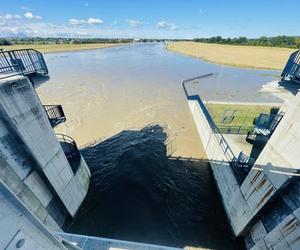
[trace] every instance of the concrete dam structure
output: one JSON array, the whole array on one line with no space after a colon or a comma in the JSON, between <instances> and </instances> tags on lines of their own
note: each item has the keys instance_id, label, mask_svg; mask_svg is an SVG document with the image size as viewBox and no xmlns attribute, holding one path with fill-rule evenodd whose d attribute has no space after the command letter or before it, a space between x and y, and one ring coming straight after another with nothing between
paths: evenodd
<instances>
[{"instance_id":1,"label":"concrete dam structure","mask_svg":"<svg viewBox=\"0 0 300 250\"><path fill-rule=\"evenodd\" d=\"M81 204L87 192L89 184L89 170L74 141L65 135L56 135L53 128L66 120L61 105L42 105L40 100L35 91L34 86L38 80L47 79L47 68L42 56L39 52L32 50L24 50L8 54L12 58L19 58L10 61L17 63L11 68L5 68L6 72L1 72L5 78L0 79L0 88L1 144L0 149L2 165L0 178L14 193L18 198L22 200L29 210L37 216L45 225L53 230L60 230L65 221L73 217ZM24 71L24 74L16 74L16 70ZM3 54L1 60L5 59L7 55Z\"/></svg>"},{"instance_id":2,"label":"concrete dam structure","mask_svg":"<svg viewBox=\"0 0 300 250\"><path fill-rule=\"evenodd\" d=\"M90 171L74 140L69 136L55 133L55 127L69 119L65 115L61 105L42 104L35 90L35 86L48 80L48 70L42 54L34 49L24 49L26 50L0 51L0 157L1 161L0 172L0 227L1 231L0 242L0 249L107 249L111 248L128 249L176 249L166 247L86 236L63 233L65 225L70 224L76 214L88 191L91 176Z\"/></svg>"},{"instance_id":3,"label":"concrete dam structure","mask_svg":"<svg viewBox=\"0 0 300 250\"><path fill-rule=\"evenodd\" d=\"M41 53L31 49L7 51L0 52L0 156L1 161L0 172L0 249L146 249L176 250L176 248L67 233L64 228L76 215L89 189L91 174L89 168L79 150L75 141L67 135L55 134L55 128L68 119L61 105L42 103L35 90L35 86L48 80L48 68ZM280 82L268 84L263 88L285 101L280 109L268 114L261 114L255 120L255 127L244 136L244 143L252 147L251 155L246 155L241 148L232 142L230 133L223 135L213 120L194 84L216 75L208 74L183 81L183 86L194 121L207 155L218 190L234 236L244 239L246 249L300 249L300 190L298 153L300 146L300 115L298 111L300 107L300 96L298 92L300 85L300 51L292 54L282 74Z\"/></svg>"},{"instance_id":4,"label":"concrete dam structure","mask_svg":"<svg viewBox=\"0 0 300 250\"><path fill-rule=\"evenodd\" d=\"M282 99L284 103L279 110L272 114L262 114L255 119L255 128L244 136L244 143L252 146L251 152L257 153L255 158L244 154L239 146L229 142L230 138L235 135L223 135L213 120L201 97L197 91L194 83L205 83L206 78L214 77L215 73L189 79L183 81L183 87L188 100L188 104L193 116L200 137L208 157L219 192L230 223L235 236L244 238L246 249L300 249L300 198L299 159L300 137L299 131L300 127L300 96L299 92L300 82L300 66L299 61L300 51L296 51L290 57L279 82L268 84L264 89Z\"/></svg>"}]
</instances>

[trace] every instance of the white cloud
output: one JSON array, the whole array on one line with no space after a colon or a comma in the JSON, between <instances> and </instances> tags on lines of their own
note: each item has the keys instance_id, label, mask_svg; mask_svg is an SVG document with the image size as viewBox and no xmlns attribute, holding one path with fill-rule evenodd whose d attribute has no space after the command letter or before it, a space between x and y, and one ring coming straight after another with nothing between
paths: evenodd
<instances>
[{"instance_id":1,"label":"white cloud","mask_svg":"<svg viewBox=\"0 0 300 250\"><path fill-rule=\"evenodd\" d=\"M32 13L30 12L26 12L24 15L25 17L29 19L33 19L34 17Z\"/></svg>"},{"instance_id":2,"label":"white cloud","mask_svg":"<svg viewBox=\"0 0 300 250\"><path fill-rule=\"evenodd\" d=\"M104 22L100 19L96 18L89 18L87 21L87 23L93 25L101 24Z\"/></svg>"},{"instance_id":3,"label":"white cloud","mask_svg":"<svg viewBox=\"0 0 300 250\"><path fill-rule=\"evenodd\" d=\"M69 19L69 24L72 25L77 26L78 25L82 25L86 23L86 21L85 20L81 20L72 18L73 19Z\"/></svg>"},{"instance_id":4,"label":"white cloud","mask_svg":"<svg viewBox=\"0 0 300 250\"><path fill-rule=\"evenodd\" d=\"M20 15L6 14L2 16L0 16L0 19L10 20L15 19L19 19L22 17Z\"/></svg>"},{"instance_id":5,"label":"white cloud","mask_svg":"<svg viewBox=\"0 0 300 250\"><path fill-rule=\"evenodd\" d=\"M34 15L30 12L26 12L24 15L25 18L30 19L36 19L41 20L42 18L42 17L38 15Z\"/></svg>"},{"instance_id":6,"label":"white cloud","mask_svg":"<svg viewBox=\"0 0 300 250\"><path fill-rule=\"evenodd\" d=\"M169 23L165 21L161 21L157 23L157 28L171 30L176 30L178 29L178 25L177 27L174 23Z\"/></svg>"},{"instance_id":7,"label":"white cloud","mask_svg":"<svg viewBox=\"0 0 300 250\"><path fill-rule=\"evenodd\" d=\"M129 25L133 27L137 27L143 25L143 22L139 20L127 19L126 21Z\"/></svg>"},{"instance_id":8,"label":"white cloud","mask_svg":"<svg viewBox=\"0 0 300 250\"><path fill-rule=\"evenodd\" d=\"M31 9L25 6L24 6L19 7L23 10L27 10L27 11Z\"/></svg>"},{"instance_id":9,"label":"white cloud","mask_svg":"<svg viewBox=\"0 0 300 250\"><path fill-rule=\"evenodd\" d=\"M77 19L71 18L73 19L69 19L69 24L75 26L79 26L88 25L86 24L91 25L98 25L103 23L104 22L100 19L96 18L90 18L86 20L81 19Z\"/></svg>"},{"instance_id":10,"label":"white cloud","mask_svg":"<svg viewBox=\"0 0 300 250\"><path fill-rule=\"evenodd\" d=\"M99 18L76 19L70 19L68 23L49 23L36 17L33 12L31 13L34 18L27 18L23 15L18 17L12 13L8 14L3 12L0 16L0 37L65 37L70 38L83 37L87 37L91 38L96 37L108 37L125 38L129 36L128 29L120 27L117 25L103 25L101 29L98 28L102 20L96 20ZM141 32L137 28L133 33L133 37L137 37L141 36L136 32ZM75 24L70 26L70 23ZM120 24L120 21L117 23Z\"/></svg>"}]
</instances>

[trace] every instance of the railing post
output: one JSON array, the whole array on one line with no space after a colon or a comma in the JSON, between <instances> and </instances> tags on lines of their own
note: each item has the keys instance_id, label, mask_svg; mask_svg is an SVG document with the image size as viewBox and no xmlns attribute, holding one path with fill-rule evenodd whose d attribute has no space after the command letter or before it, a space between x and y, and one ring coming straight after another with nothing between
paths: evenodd
<instances>
[{"instance_id":1,"label":"railing post","mask_svg":"<svg viewBox=\"0 0 300 250\"><path fill-rule=\"evenodd\" d=\"M15 57L15 53L14 55L13 51L9 51L7 52L11 61L12 69L12 71L21 71L22 74L22 70L18 62L17 63L17 59ZM15 66L17 66L17 70L16 70Z\"/></svg>"},{"instance_id":2,"label":"railing post","mask_svg":"<svg viewBox=\"0 0 300 250\"><path fill-rule=\"evenodd\" d=\"M21 65L19 60L21 59L19 58L17 58L15 51L11 51L12 55L13 53L14 59L16 62L18 66L19 70L20 72L21 70L21 74L24 75L24 71L22 65Z\"/></svg>"},{"instance_id":3,"label":"railing post","mask_svg":"<svg viewBox=\"0 0 300 250\"><path fill-rule=\"evenodd\" d=\"M45 74L48 74L48 69L45 61L43 55L39 52L34 50L37 54L38 60L41 67Z\"/></svg>"},{"instance_id":4,"label":"railing post","mask_svg":"<svg viewBox=\"0 0 300 250\"><path fill-rule=\"evenodd\" d=\"M2 49L1 53L3 54L4 59L6 62L9 68L10 67L12 72L13 70L14 72L14 69L11 62L10 63L6 55L5 56L5 51L4 53ZM6 53L10 56L8 57L11 57L9 52Z\"/></svg>"},{"instance_id":5,"label":"railing post","mask_svg":"<svg viewBox=\"0 0 300 250\"><path fill-rule=\"evenodd\" d=\"M27 55L29 56L31 63L33 66L35 73L37 73L36 65L35 64L30 53L29 54L29 50L27 50Z\"/></svg>"}]
</instances>

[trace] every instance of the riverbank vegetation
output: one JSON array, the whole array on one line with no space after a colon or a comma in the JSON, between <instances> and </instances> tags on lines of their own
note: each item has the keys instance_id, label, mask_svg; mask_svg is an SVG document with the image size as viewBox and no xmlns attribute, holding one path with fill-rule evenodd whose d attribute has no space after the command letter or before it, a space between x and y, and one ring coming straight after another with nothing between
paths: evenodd
<instances>
[{"instance_id":1,"label":"riverbank vegetation","mask_svg":"<svg viewBox=\"0 0 300 250\"><path fill-rule=\"evenodd\" d=\"M258 46L277 47L281 47L299 49L300 47L300 37L292 36L285 36L267 37L263 36L259 38L254 38L250 39L246 37L232 38L223 38L220 36L214 36L216 37L206 38L195 38L194 40L195 42L208 43L220 44L237 45Z\"/></svg>"},{"instance_id":2,"label":"riverbank vegetation","mask_svg":"<svg viewBox=\"0 0 300 250\"><path fill-rule=\"evenodd\" d=\"M86 44L38 44L35 43L31 44L20 44L4 46L0 46L0 49L10 50L21 49L26 49L30 48L35 49L43 53L63 52L72 51L86 50L97 49L106 48L116 46L124 45L126 43L106 43Z\"/></svg>"},{"instance_id":3,"label":"riverbank vegetation","mask_svg":"<svg viewBox=\"0 0 300 250\"><path fill-rule=\"evenodd\" d=\"M269 47L237 45L231 45L215 44L195 42L189 41L191 42L168 42L167 49L176 52L195 57L211 62L225 65L232 66L247 68L269 69L282 70L288 59L291 53L295 51L295 49L273 47Z\"/></svg>"},{"instance_id":4,"label":"riverbank vegetation","mask_svg":"<svg viewBox=\"0 0 300 250\"><path fill-rule=\"evenodd\" d=\"M33 37L29 38L0 38L0 49L8 50L17 49L24 49L31 48L36 49L44 53L59 52L85 50L104 48L125 44L133 42L133 39L110 39L96 38L86 39L64 38L46 38Z\"/></svg>"},{"instance_id":5,"label":"riverbank vegetation","mask_svg":"<svg viewBox=\"0 0 300 250\"><path fill-rule=\"evenodd\" d=\"M133 42L133 39L125 39L127 38L121 39L99 38L55 38L47 37L49 38L35 37L28 37L24 38L0 38L0 45L11 45L42 44L103 44L110 43L108 44L117 43L128 43Z\"/></svg>"},{"instance_id":6,"label":"riverbank vegetation","mask_svg":"<svg viewBox=\"0 0 300 250\"><path fill-rule=\"evenodd\" d=\"M216 125L221 126L227 125L230 126L253 126L253 120L258 117L260 113L270 113L272 106L258 105L248 105L232 104L206 103L206 106ZM231 121L230 117L234 118ZM224 118L227 117L227 120Z\"/></svg>"}]
</instances>

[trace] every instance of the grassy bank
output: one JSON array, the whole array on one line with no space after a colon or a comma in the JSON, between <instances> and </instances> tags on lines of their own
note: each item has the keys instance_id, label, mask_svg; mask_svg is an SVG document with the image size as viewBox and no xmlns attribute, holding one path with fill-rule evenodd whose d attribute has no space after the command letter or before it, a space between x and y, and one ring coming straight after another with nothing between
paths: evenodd
<instances>
[{"instance_id":1,"label":"grassy bank","mask_svg":"<svg viewBox=\"0 0 300 250\"><path fill-rule=\"evenodd\" d=\"M221 104L207 103L206 106L208 109L216 125L245 126L252 126L254 118L255 118L261 113L270 113L272 106L254 105L249 105L227 104ZM234 112L234 117L232 121L228 123L223 123L223 120L225 113L229 116L231 112Z\"/></svg>"},{"instance_id":2,"label":"grassy bank","mask_svg":"<svg viewBox=\"0 0 300 250\"><path fill-rule=\"evenodd\" d=\"M70 51L86 50L95 49L106 48L116 46L125 45L122 43L99 43L95 44L36 44L16 45L0 46L0 48L5 50L20 49L32 48L38 50L43 53L63 52Z\"/></svg>"},{"instance_id":3,"label":"grassy bank","mask_svg":"<svg viewBox=\"0 0 300 250\"><path fill-rule=\"evenodd\" d=\"M168 50L196 57L215 63L238 67L249 68L269 69L282 70L287 61L290 54L295 51L294 49L271 47L246 46L230 45L211 44L195 42L169 42L167 46Z\"/></svg>"}]
</instances>

